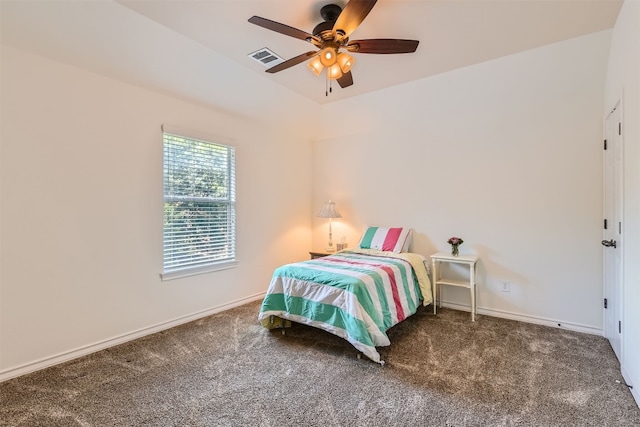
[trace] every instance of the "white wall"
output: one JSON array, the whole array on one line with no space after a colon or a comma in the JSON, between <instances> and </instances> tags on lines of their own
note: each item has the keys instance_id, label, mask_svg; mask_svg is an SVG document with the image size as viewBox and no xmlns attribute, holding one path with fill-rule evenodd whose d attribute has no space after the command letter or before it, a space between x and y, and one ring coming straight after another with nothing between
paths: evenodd
<instances>
[{"instance_id":1,"label":"white wall","mask_svg":"<svg viewBox=\"0 0 640 427\"><path fill-rule=\"evenodd\" d=\"M478 300L479 312L598 333L602 333L602 263L600 242L602 233L602 126L605 73L612 31L605 31L502 58L353 99L330 104L323 109L324 120L333 124L330 135L313 144L313 189L314 210L329 198L335 200L344 217L334 228L334 237L346 235L349 245L356 245L362 225L407 226L415 229L413 250L426 256L440 250L448 250L447 239L455 234L465 240L460 252L480 255ZM444 287L444 301L459 309L470 305L467 291ZM314 247L321 248L326 240L326 221L314 219ZM509 294L499 291L502 280L512 283ZM339 136L348 126L359 131L347 136Z\"/></svg>"},{"instance_id":2,"label":"white wall","mask_svg":"<svg viewBox=\"0 0 640 427\"><path fill-rule=\"evenodd\" d=\"M638 308L640 304L640 235L640 2L636 0L627 0L623 5L613 32L611 51L607 73L605 97L605 112L610 111L617 101L622 98L623 117L624 129L623 133L624 169L624 181L623 238L624 242L623 303L623 314L622 371L628 383L634 385L632 392L636 400L640 405L640 312Z\"/></svg>"},{"instance_id":3,"label":"white wall","mask_svg":"<svg viewBox=\"0 0 640 427\"><path fill-rule=\"evenodd\" d=\"M2 52L1 195L0 380L87 351L158 328L250 299L264 292L276 265L307 257L310 244L311 143L253 122L189 103L3 46ZM164 123L232 139L237 151L238 268L164 282L159 277L162 265L162 147L160 125Z\"/></svg>"}]
</instances>

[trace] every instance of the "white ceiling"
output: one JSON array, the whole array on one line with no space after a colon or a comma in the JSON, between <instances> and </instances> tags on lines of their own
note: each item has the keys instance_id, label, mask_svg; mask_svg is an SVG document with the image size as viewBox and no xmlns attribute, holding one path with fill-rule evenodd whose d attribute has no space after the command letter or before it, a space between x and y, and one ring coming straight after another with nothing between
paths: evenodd
<instances>
[{"instance_id":1,"label":"white ceiling","mask_svg":"<svg viewBox=\"0 0 640 427\"><path fill-rule=\"evenodd\" d=\"M623 0L379 0L369 15L351 36L351 40L371 38L399 38L420 40L420 45L414 54L389 55L355 54L356 63L353 69L354 85L343 90L335 83L333 93L326 98L324 78L314 76L303 63L276 74L265 74L265 67L246 56L265 46L286 59L313 49L311 44L248 23L247 18L257 15L309 32L322 20L318 11L331 0L116 0L90 0L78 1L46 0L20 1L0 0L3 43L119 78L136 82L143 80L151 86L211 105L233 105L234 92L225 92L221 87L230 87L236 94L266 91L271 99L291 97L291 90L315 104L323 104L396 85L507 55L613 27ZM343 7L347 1L334 1Z\"/></svg>"},{"instance_id":2,"label":"white ceiling","mask_svg":"<svg viewBox=\"0 0 640 427\"><path fill-rule=\"evenodd\" d=\"M343 89L334 84L334 93L326 98L324 79L313 75L303 63L269 77L318 103L322 103L373 91L532 48L613 27L621 5L620 1L533 0L489 0L435 0L412 1L402 0L379 0L369 15L351 36L351 40L371 38L398 38L420 40L417 53L394 55L356 54L356 64L353 70L354 86ZM311 33L315 25L321 22L320 8L332 0L248 1L163 1L117 0L122 4L220 53L241 65L259 73L264 73L266 67L247 58L248 54L266 46L286 60L315 48L310 44L248 23L247 19L255 14ZM346 0L333 2L344 7Z\"/></svg>"}]
</instances>

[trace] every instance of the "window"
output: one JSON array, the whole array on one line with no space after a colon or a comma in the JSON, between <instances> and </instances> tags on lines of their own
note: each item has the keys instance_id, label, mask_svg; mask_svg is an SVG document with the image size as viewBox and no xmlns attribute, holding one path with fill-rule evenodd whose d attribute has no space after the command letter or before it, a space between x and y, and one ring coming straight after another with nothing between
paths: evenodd
<instances>
[{"instance_id":1,"label":"window","mask_svg":"<svg viewBox=\"0 0 640 427\"><path fill-rule=\"evenodd\" d=\"M235 219L235 147L218 144L204 140L182 136L169 132L163 125L164 191L163 273L161 278L166 279L231 267L236 264Z\"/></svg>"}]
</instances>

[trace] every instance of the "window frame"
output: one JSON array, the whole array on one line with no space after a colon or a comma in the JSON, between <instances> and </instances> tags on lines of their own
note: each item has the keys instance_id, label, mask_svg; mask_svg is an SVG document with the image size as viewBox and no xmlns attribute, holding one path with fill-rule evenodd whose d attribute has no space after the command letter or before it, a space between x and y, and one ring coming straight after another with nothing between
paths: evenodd
<instances>
[{"instance_id":1,"label":"window frame","mask_svg":"<svg viewBox=\"0 0 640 427\"><path fill-rule=\"evenodd\" d=\"M236 148L229 139L162 125L163 170L162 174L163 212L162 263L161 281L168 280L216 271L225 270L237 266L237 220L236 179ZM218 226L222 225L226 231L222 237L216 237L215 242L229 247L220 259L215 259L215 256L203 256L200 261L188 261L174 265L169 265L169 260L177 256L167 256L168 243L167 214L167 203L175 203L180 200L193 203L205 203L199 208L174 206L174 210L179 208L185 211L193 210L200 213L204 211L209 219L220 212L216 211L215 206L221 204L226 205L227 216L226 220L218 223L218 219L213 219L214 224ZM221 167L214 169L213 177L216 172L223 172L226 182L226 197L214 196L200 196L192 194L175 194L175 186L171 186L172 194L168 194L167 187L168 172L167 162L171 161L167 156L167 145L171 143L164 136L169 135L175 144L175 138L194 142L193 147L211 145L216 150L222 149L226 151L226 163ZM209 156L203 156L204 160L214 161L217 154L209 152ZM193 251L186 250L180 254L186 257L193 256ZM210 234L201 233L202 237L210 237ZM212 204L206 208L206 203ZM197 244L205 246L202 242ZM200 245L195 247L201 249Z\"/></svg>"}]
</instances>

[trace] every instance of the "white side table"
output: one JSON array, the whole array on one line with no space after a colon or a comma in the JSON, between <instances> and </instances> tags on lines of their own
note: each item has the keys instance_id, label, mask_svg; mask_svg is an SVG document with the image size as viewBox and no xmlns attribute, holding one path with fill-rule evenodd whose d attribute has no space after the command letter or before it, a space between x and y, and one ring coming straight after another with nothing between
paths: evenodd
<instances>
[{"instance_id":1,"label":"white side table","mask_svg":"<svg viewBox=\"0 0 640 427\"><path fill-rule=\"evenodd\" d=\"M436 312L436 295L438 291L438 285L446 285L462 287L469 289L471 297L471 315L472 321L475 321L476 307L476 265L479 257L472 255L466 255L454 256L449 253L443 252L439 252L431 255L433 280L434 284L434 315ZM469 269L469 281L464 281L452 280L441 277L441 273L439 268L441 263L450 263L467 265Z\"/></svg>"}]
</instances>

